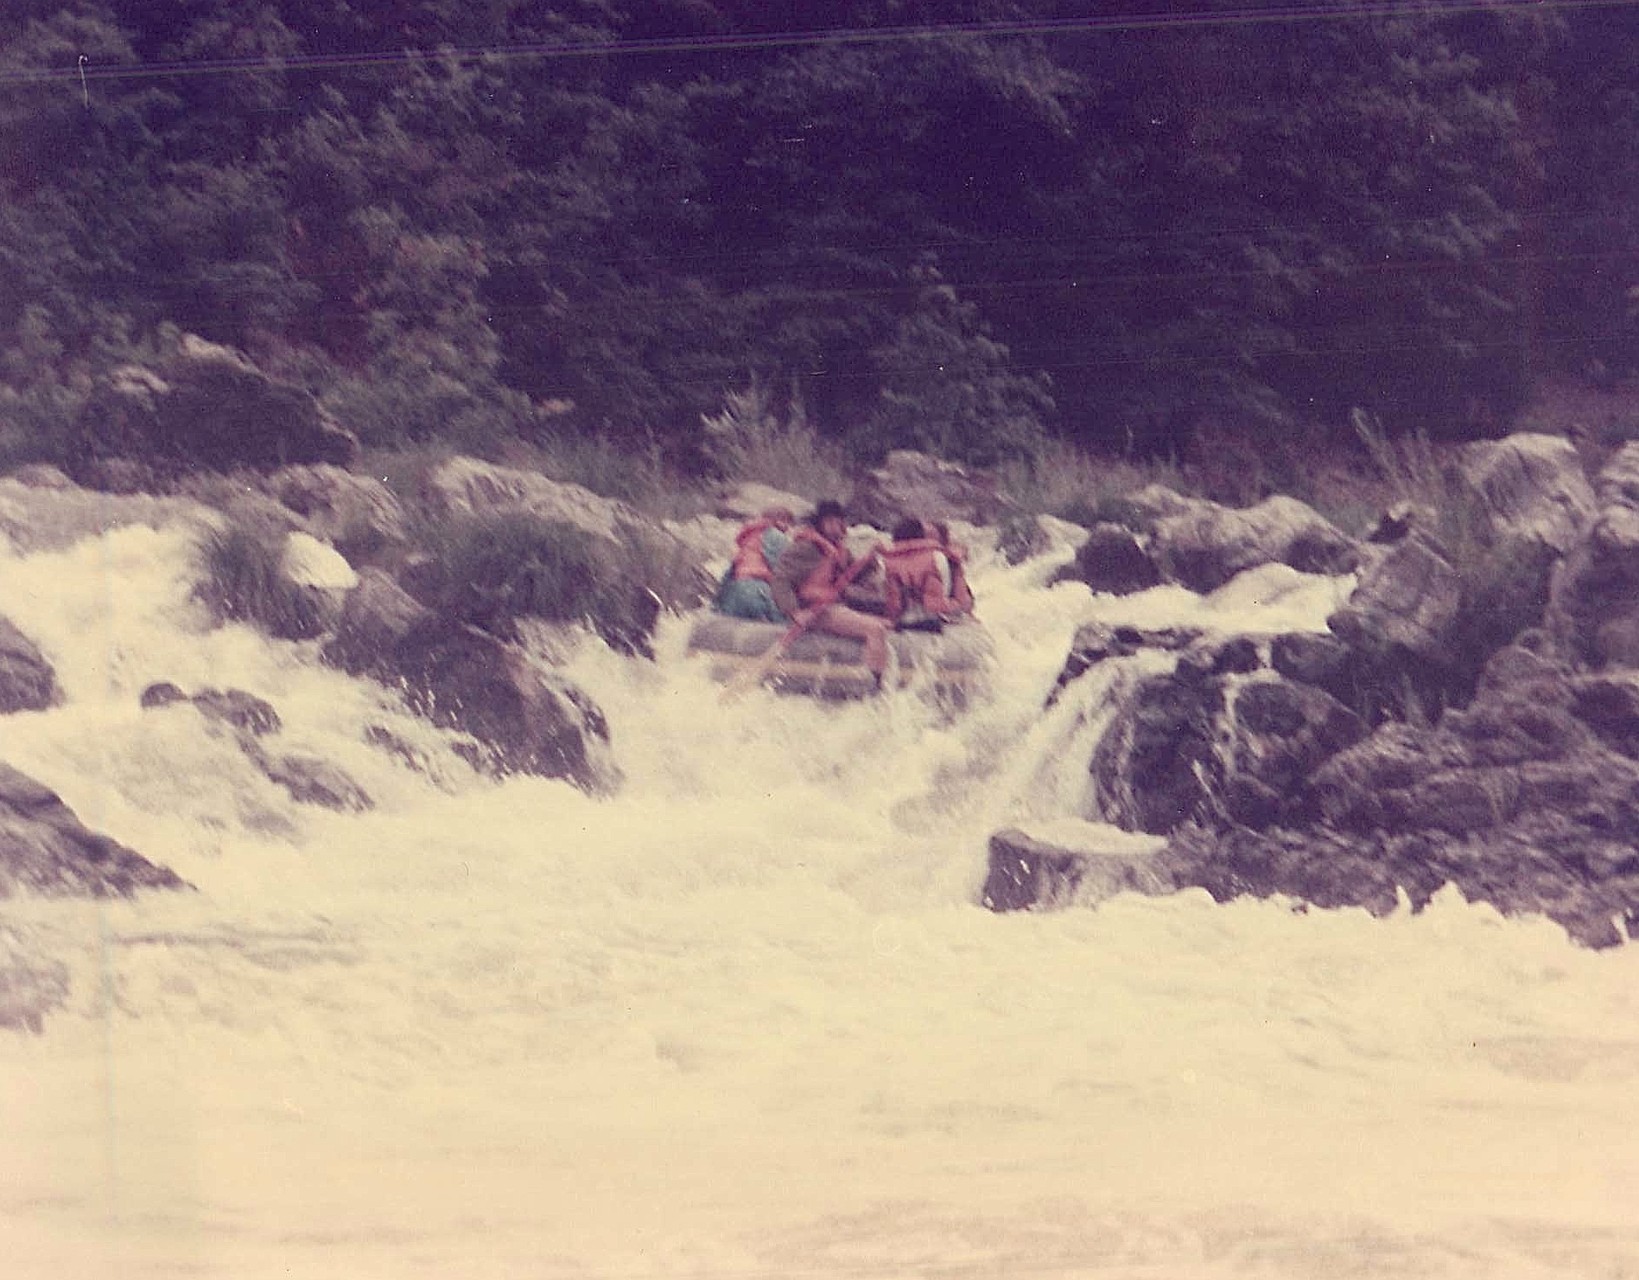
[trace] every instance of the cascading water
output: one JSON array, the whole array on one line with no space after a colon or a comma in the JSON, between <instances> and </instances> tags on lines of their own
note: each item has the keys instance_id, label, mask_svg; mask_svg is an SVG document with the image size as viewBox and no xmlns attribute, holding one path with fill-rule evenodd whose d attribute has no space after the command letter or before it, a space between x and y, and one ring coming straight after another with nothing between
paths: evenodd
<instances>
[{"instance_id":1,"label":"cascading water","mask_svg":"<svg viewBox=\"0 0 1639 1280\"><path fill-rule=\"evenodd\" d=\"M909 696L838 708L758 693L727 705L684 650L684 621L664 624L652 665L584 644L569 671L608 713L622 788L603 799L539 778L488 782L381 688L323 669L307 649L208 624L189 601L189 545L181 533L129 527L50 553L0 558L4 611L49 654L67 696L59 709L0 720L5 760L58 790L84 821L180 872L198 891L103 903L20 899L0 904L0 922L28 952L67 966L71 994L38 1035L0 1032L0 1235L6 1275L435 1276L1613 1276L1639 1269L1639 1156L1628 1132L1639 1075L1639 951L1580 951L1544 921L1508 921L1447 894L1421 916L1292 910L1281 903L1119 898L1093 911L996 916L975 906L989 832L1012 821L1119 841L1097 823L1085 764L1124 682L1119 664L1087 674L1042 712L1076 624L1086 620L1247 630L1320 627L1340 585L1274 568L1246 575L1207 600L1170 587L1120 601L1042 582L1065 553L1012 568L980 563L975 584L1000 656L994 695L953 720ZM297 804L191 706L139 710L138 693L155 680L250 690L278 708L282 743L342 765L375 800L371 812L344 815ZM372 725L410 746L419 768L370 744Z\"/></svg>"}]
</instances>

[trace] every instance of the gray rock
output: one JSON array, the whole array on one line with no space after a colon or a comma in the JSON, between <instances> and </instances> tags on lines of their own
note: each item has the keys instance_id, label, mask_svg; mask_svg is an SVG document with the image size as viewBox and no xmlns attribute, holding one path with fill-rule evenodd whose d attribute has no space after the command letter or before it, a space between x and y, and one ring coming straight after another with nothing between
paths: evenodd
<instances>
[{"instance_id":1,"label":"gray rock","mask_svg":"<svg viewBox=\"0 0 1639 1280\"><path fill-rule=\"evenodd\" d=\"M1600 474L1596 487L1599 510L1579 540L1553 574L1547 618L1554 637L1575 657L1597 666L1639 667L1639 442L1630 442L1615 453Z\"/></svg>"},{"instance_id":2,"label":"gray rock","mask_svg":"<svg viewBox=\"0 0 1639 1280\"><path fill-rule=\"evenodd\" d=\"M1153 852L1127 852L1068 847L1038 838L1016 827L993 833L988 844L988 873L981 895L981 903L994 912L1095 905L1125 891L1156 897L1176 890L1179 885Z\"/></svg>"},{"instance_id":3,"label":"gray rock","mask_svg":"<svg viewBox=\"0 0 1639 1280\"><path fill-rule=\"evenodd\" d=\"M1281 563L1308 573L1343 573L1353 570L1359 561L1358 544L1305 504L1289 497L1274 496L1251 508L1236 509L1199 499L1176 499L1169 505L1159 501L1160 495L1152 495L1158 515L1154 519L1152 549L1169 578L1201 593L1215 590L1246 569L1269 563Z\"/></svg>"},{"instance_id":4,"label":"gray rock","mask_svg":"<svg viewBox=\"0 0 1639 1280\"><path fill-rule=\"evenodd\" d=\"M268 492L304 520L312 534L331 543L351 559L369 559L408 544L409 538L407 517L401 502L383 482L367 476L360 476L334 465L318 465L283 467L267 478Z\"/></svg>"},{"instance_id":5,"label":"gray rock","mask_svg":"<svg viewBox=\"0 0 1639 1280\"><path fill-rule=\"evenodd\" d=\"M140 889L187 887L172 871L155 865L114 840L86 829L55 792L0 762L0 898L23 892L52 896L128 896Z\"/></svg>"},{"instance_id":6,"label":"gray rock","mask_svg":"<svg viewBox=\"0 0 1639 1280\"><path fill-rule=\"evenodd\" d=\"M390 679L398 673L395 656L399 644L416 629L432 622L433 612L418 602L387 573L367 567L359 573L359 584L346 596L334 634L321 651L325 661L353 675L374 675Z\"/></svg>"},{"instance_id":7,"label":"gray rock","mask_svg":"<svg viewBox=\"0 0 1639 1280\"><path fill-rule=\"evenodd\" d=\"M427 477L422 496L433 515L446 518L504 512L525 511L545 519L569 524L597 536L617 541L624 525L643 523L633 508L578 485L554 481L538 473L499 466L461 455L445 461Z\"/></svg>"},{"instance_id":8,"label":"gray rock","mask_svg":"<svg viewBox=\"0 0 1639 1280\"><path fill-rule=\"evenodd\" d=\"M190 702L208 719L220 722L252 737L259 737L278 732L283 724L276 710L265 700L242 690L234 689L222 690L206 689L193 696Z\"/></svg>"},{"instance_id":9,"label":"gray rock","mask_svg":"<svg viewBox=\"0 0 1639 1280\"><path fill-rule=\"evenodd\" d=\"M1095 666L1111 658L1131 656L1145 649L1179 651L1198 641L1201 632L1186 628L1167 628L1155 629L1112 625L1094 622L1081 625L1073 636L1070 649L1046 704L1054 705L1067 685Z\"/></svg>"},{"instance_id":10,"label":"gray rock","mask_svg":"<svg viewBox=\"0 0 1639 1280\"><path fill-rule=\"evenodd\" d=\"M54 670L37 646L5 619L0 617L0 714L43 710L56 704L61 698Z\"/></svg>"},{"instance_id":11,"label":"gray rock","mask_svg":"<svg viewBox=\"0 0 1639 1280\"><path fill-rule=\"evenodd\" d=\"M1081 581L1095 592L1124 595L1148 589L1163 582L1162 572L1144 542L1128 528L1110 523L1099 523L1090 528L1088 538L1077 551L1074 561L1054 576L1053 581Z\"/></svg>"},{"instance_id":12,"label":"gray rock","mask_svg":"<svg viewBox=\"0 0 1639 1280\"><path fill-rule=\"evenodd\" d=\"M999 493L993 479L915 450L891 450L882 466L869 472L857 485L848 503L851 518L887 530L905 514L931 520L960 521L975 525L992 524L1009 506Z\"/></svg>"},{"instance_id":13,"label":"gray rock","mask_svg":"<svg viewBox=\"0 0 1639 1280\"><path fill-rule=\"evenodd\" d=\"M1462 585L1458 574L1442 547L1430 537L1413 531L1368 567L1347 601L1327 622L1332 632L1350 647L1372 651L1398 649L1425 659L1436 658L1458 617L1462 599Z\"/></svg>"},{"instance_id":14,"label":"gray rock","mask_svg":"<svg viewBox=\"0 0 1639 1280\"><path fill-rule=\"evenodd\" d=\"M1459 491L1468 495L1491 543L1504 549L1528 544L1562 554L1571 548L1596 512L1595 497L1576 450L1569 440L1547 435L1521 433L1497 441L1481 441L1464 447L1453 468Z\"/></svg>"},{"instance_id":15,"label":"gray rock","mask_svg":"<svg viewBox=\"0 0 1639 1280\"><path fill-rule=\"evenodd\" d=\"M318 757L306 754L288 754L272 755L256 752L252 757L268 778L286 789L298 803L310 804L340 811L361 812L373 809L374 803L369 794L340 767Z\"/></svg>"}]
</instances>

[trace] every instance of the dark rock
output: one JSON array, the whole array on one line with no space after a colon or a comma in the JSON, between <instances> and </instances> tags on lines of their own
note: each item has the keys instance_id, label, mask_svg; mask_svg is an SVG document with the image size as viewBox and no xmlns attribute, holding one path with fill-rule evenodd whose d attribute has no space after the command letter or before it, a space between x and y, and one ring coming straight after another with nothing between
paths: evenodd
<instances>
[{"instance_id":1,"label":"dark rock","mask_svg":"<svg viewBox=\"0 0 1639 1280\"><path fill-rule=\"evenodd\" d=\"M937 521L960 521L976 525L990 524L1002 515L1007 506L991 477L974 474L957 465L913 450L891 450L882 466L868 473L857 485L848 504L851 518L887 530L906 513Z\"/></svg>"},{"instance_id":2,"label":"dark rock","mask_svg":"<svg viewBox=\"0 0 1639 1280\"><path fill-rule=\"evenodd\" d=\"M1158 515L1154 521L1152 549L1168 577L1198 592L1216 590L1245 570L1262 564L1280 563L1307 573L1342 573L1352 571L1359 561L1358 544L1306 505L1289 497L1275 496L1251 508L1233 509L1200 499L1180 499L1168 514Z\"/></svg>"},{"instance_id":3,"label":"dark rock","mask_svg":"<svg viewBox=\"0 0 1639 1280\"><path fill-rule=\"evenodd\" d=\"M340 811L361 812L372 809L375 805L368 793L337 765L314 756L301 754L266 755L255 751L253 758L268 778L286 789L296 801Z\"/></svg>"},{"instance_id":4,"label":"dark rock","mask_svg":"<svg viewBox=\"0 0 1639 1280\"><path fill-rule=\"evenodd\" d=\"M1124 595L1154 587L1163 581L1161 570L1137 535L1120 525L1100 522L1090 529L1088 538L1077 551L1074 561L1058 572L1053 581L1081 581L1097 592Z\"/></svg>"},{"instance_id":5,"label":"dark rock","mask_svg":"<svg viewBox=\"0 0 1639 1280\"><path fill-rule=\"evenodd\" d=\"M1257 640L1247 636L1232 636L1212 643L1208 675L1247 674L1263 667L1263 660ZM1196 642L1198 647L1205 642Z\"/></svg>"},{"instance_id":6,"label":"dark rock","mask_svg":"<svg viewBox=\"0 0 1639 1280\"><path fill-rule=\"evenodd\" d=\"M1609 672L1576 681L1570 704L1571 713L1583 724L1589 727L1608 748L1629 758L1639 760L1639 673Z\"/></svg>"},{"instance_id":7,"label":"dark rock","mask_svg":"<svg viewBox=\"0 0 1639 1280\"><path fill-rule=\"evenodd\" d=\"M1107 819L1131 830L1164 834L1193 819L1209 819L1216 803L1214 779L1222 775L1217 753L1217 724L1225 705L1221 681L1181 678L1181 672L1140 680L1094 752L1090 765Z\"/></svg>"},{"instance_id":8,"label":"dark rock","mask_svg":"<svg viewBox=\"0 0 1639 1280\"><path fill-rule=\"evenodd\" d=\"M261 736L276 732L282 727L281 719L272 705L265 700L241 690L231 689L224 691L206 688L191 699L194 706L208 719L219 721L251 736Z\"/></svg>"},{"instance_id":9,"label":"dark rock","mask_svg":"<svg viewBox=\"0 0 1639 1280\"><path fill-rule=\"evenodd\" d=\"M326 662L353 675L372 675L390 679L398 673L397 648L412 632L431 623L435 615L403 589L390 575L371 567L361 570L358 584L345 598L333 637L323 646L322 655Z\"/></svg>"},{"instance_id":10,"label":"dark rock","mask_svg":"<svg viewBox=\"0 0 1639 1280\"><path fill-rule=\"evenodd\" d=\"M54 670L36 645L7 620L0 618L0 714L43 710L56 704L61 699Z\"/></svg>"},{"instance_id":11,"label":"dark rock","mask_svg":"<svg viewBox=\"0 0 1639 1280\"><path fill-rule=\"evenodd\" d=\"M1072 640L1071 648L1048 700L1049 707L1055 703L1065 686L1094 666L1110 658L1130 656L1145 648L1172 651L1184 649L1199 638L1200 632L1189 629L1152 629L1087 622L1078 628Z\"/></svg>"},{"instance_id":12,"label":"dark rock","mask_svg":"<svg viewBox=\"0 0 1639 1280\"><path fill-rule=\"evenodd\" d=\"M347 463L357 455L358 441L339 427L304 388L276 381L258 370L240 353L189 335L158 371L129 366L117 370L94 390L79 420L71 470L83 484L107 478L103 470L110 459L131 460L165 474L178 474L196 467L225 471L240 466L265 469L298 463Z\"/></svg>"},{"instance_id":13,"label":"dark rock","mask_svg":"<svg viewBox=\"0 0 1639 1280\"><path fill-rule=\"evenodd\" d=\"M1324 690L1345 705L1355 705L1360 688L1359 664L1353 650L1334 636L1296 631L1276 636L1270 641L1270 666L1278 673L1288 679Z\"/></svg>"},{"instance_id":14,"label":"dark rock","mask_svg":"<svg viewBox=\"0 0 1639 1280\"><path fill-rule=\"evenodd\" d=\"M1639 667L1639 442L1630 442L1614 453L1599 475L1596 490L1598 511L1553 576L1547 622L1556 639L1576 657L1595 666Z\"/></svg>"},{"instance_id":15,"label":"dark rock","mask_svg":"<svg viewBox=\"0 0 1639 1280\"><path fill-rule=\"evenodd\" d=\"M608 725L593 702L566 681L534 665L522 650L478 629L433 619L403 638L391 658L404 679L411 705L435 724L470 734L484 746L483 767L498 773L518 772L565 778L588 790L605 790L611 783L611 772L594 751L593 744L608 742Z\"/></svg>"},{"instance_id":16,"label":"dark rock","mask_svg":"<svg viewBox=\"0 0 1639 1280\"><path fill-rule=\"evenodd\" d=\"M1179 887L1153 854L1108 852L1068 848L1042 840L1014 827L992 834L988 847L988 875L980 897L983 905L996 912L1097 904L1125 891L1157 897Z\"/></svg>"},{"instance_id":17,"label":"dark rock","mask_svg":"<svg viewBox=\"0 0 1639 1280\"><path fill-rule=\"evenodd\" d=\"M55 792L0 762L0 898L24 891L49 896L128 896L140 889L187 887L171 870L155 865L115 841L86 829Z\"/></svg>"},{"instance_id":18,"label":"dark rock","mask_svg":"<svg viewBox=\"0 0 1639 1280\"><path fill-rule=\"evenodd\" d=\"M189 700L185 692L172 682L157 682L146 687L140 696L139 705L144 709L158 708Z\"/></svg>"}]
</instances>

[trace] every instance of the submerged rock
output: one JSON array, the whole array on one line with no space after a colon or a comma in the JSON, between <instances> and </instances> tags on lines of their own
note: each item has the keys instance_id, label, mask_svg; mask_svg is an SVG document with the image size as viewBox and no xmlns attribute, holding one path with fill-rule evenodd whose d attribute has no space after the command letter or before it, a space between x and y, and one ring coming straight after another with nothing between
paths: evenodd
<instances>
[{"instance_id":1,"label":"submerged rock","mask_svg":"<svg viewBox=\"0 0 1639 1280\"><path fill-rule=\"evenodd\" d=\"M1131 838L1074 841L1039 836L1015 827L992 834L988 848L988 875L980 897L983 905L994 911L1094 905L1126 891L1155 896L1175 891L1180 886L1157 856L1161 842L1148 843Z\"/></svg>"},{"instance_id":2,"label":"submerged rock","mask_svg":"<svg viewBox=\"0 0 1639 1280\"><path fill-rule=\"evenodd\" d=\"M172 871L154 864L114 840L87 829L56 793L6 764L0 763L0 898L24 891L49 896L128 896L140 889L187 887Z\"/></svg>"}]
</instances>

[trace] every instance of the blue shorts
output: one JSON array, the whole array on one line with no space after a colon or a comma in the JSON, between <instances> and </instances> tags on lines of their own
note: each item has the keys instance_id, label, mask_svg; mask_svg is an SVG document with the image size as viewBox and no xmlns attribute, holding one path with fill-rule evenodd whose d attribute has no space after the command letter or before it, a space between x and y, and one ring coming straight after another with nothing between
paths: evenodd
<instances>
[{"instance_id":1,"label":"blue shorts","mask_svg":"<svg viewBox=\"0 0 1639 1280\"><path fill-rule=\"evenodd\" d=\"M775 603L769 582L754 578L727 580L720 588L714 603L718 612L739 618L780 623L788 620Z\"/></svg>"}]
</instances>

